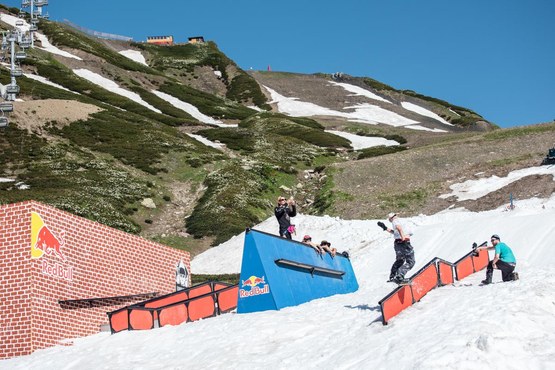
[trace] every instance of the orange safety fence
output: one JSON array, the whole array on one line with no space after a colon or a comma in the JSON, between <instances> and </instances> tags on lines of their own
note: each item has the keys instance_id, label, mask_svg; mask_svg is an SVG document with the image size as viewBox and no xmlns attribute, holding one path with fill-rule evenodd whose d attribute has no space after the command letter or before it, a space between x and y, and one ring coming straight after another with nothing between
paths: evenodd
<instances>
[{"instance_id":1,"label":"orange safety fence","mask_svg":"<svg viewBox=\"0 0 555 370\"><path fill-rule=\"evenodd\" d=\"M237 286L233 286L228 289L224 289L218 292L217 297L217 302L220 313L225 313L231 311L237 307L237 303L239 287Z\"/></svg>"},{"instance_id":2,"label":"orange safety fence","mask_svg":"<svg viewBox=\"0 0 555 370\"><path fill-rule=\"evenodd\" d=\"M450 284L454 283L454 276L453 269L454 265L451 263L447 261L440 259L438 259L439 281L439 285L441 286Z\"/></svg>"},{"instance_id":3,"label":"orange safety fence","mask_svg":"<svg viewBox=\"0 0 555 370\"><path fill-rule=\"evenodd\" d=\"M110 324L112 333L116 333L124 330L128 330L129 324L128 313L127 306L116 311L113 311L109 317Z\"/></svg>"},{"instance_id":4,"label":"orange safety fence","mask_svg":"<svg viewBox=\"0 0 555 370\"><path fill-rule=\"evenodd\" d=\"M410 286L413 294L413 299L415 302L420 301L421 298L431 290L435 288L439 285L438 268L435 259L434 259L419 271L411 278L411 282Z\"/></svg>"},{"instance_id":5,"label":"orange safety fence","mask_svg":"<svg viewBox=\"0 0 555 370\"><path fill-rule=\"evenodd\" d=\"M385 326L389 320L414 303L419 301L423 296L436 287L451 284L456 280L460 280L486 267L489 262L489 256L487 250L480 250L479 252L471 251L453 264L437 257L432 260L409 279L409 284L397 288L379 302L382 313L382 321ZM453 270L456 272L454 277Z\"/></svg>"},{"instance_id":6,"label":"orange safety fence","mask_svg":"<svg viewBox=\"0 0 555 370\"><path fill-rule=\"evenodd\" d=\"M472 258L474 268L474 272L477 272L485 268L486 268L489 263L489 255L487 250L483 249L478 252L479 253L473 255Z\"/></svg>"},{"instance_id":7,"label":"orange safety fence","mask_svg":"<svg viewBox=\"0 0 555 370\"><path fill-rule=\"evenodd\" d=\"M219 282L206 282L182 291L175 292L114 311L108 313L109 320L112 333L116 333L125 330L147 330L158 326L175 325L186 322L214 316L231 311L237 307L238 291L238 286Z\"/></svg>"},{"instance_id":8,"label":"orange safety fence","mask_svg":"<svg viewBox=\"0 0 555 370\"><path fill-rule=\"evenodd\" d=\"M137 307L128 310L129 314L129 329L136 330L146 330L154 328L154 313L152 310L141 307Z\"/></svg>"},{"instance_id":9,"label":"orange safety fence","mask_svg":"<svg viewBox=\"0 0 555 370\"><path fill-rule=\"evenodd\" d=\"M406 285L404 286L400 286L392 292L381 301L379 303L381 307L383 324L386 325L390 319L398 314L403 310L413 304L413 299L412 292L410 286Z\"/></svg>"},{"instance_id":10,"label":"orange safety fence","mask_svg":"<svg viewBox=\"0 0 555 370\"><path fill-rule=\"evenodd\" d=\"M467 254L467 255L463 257L456 262L455 263L455 268L456 278L457 280L461 280L470 275L474 273L474 269L472 260L472 256L471 254Z\"/></svg>"}]
</instances>

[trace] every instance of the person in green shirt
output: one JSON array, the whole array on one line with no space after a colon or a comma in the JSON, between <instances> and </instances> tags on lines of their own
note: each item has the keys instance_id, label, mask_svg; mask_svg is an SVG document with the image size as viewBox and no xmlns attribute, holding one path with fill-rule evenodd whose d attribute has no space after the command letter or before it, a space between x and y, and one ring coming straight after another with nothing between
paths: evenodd
<instances>
[{"instance_id":1,"label":"person in green shirt","mask_svg":"<svg viewBox=\"0 0 555 370\"><path fill-rule=\"evenodd\" d=\"M492 246L479 247L478 249L495 249L495 255L493 260L489 262L486 272L486 279L482 281L482 284L488 284L492 283L493 269L499 269L502 273L502 279L504 282L518 280L518 273L513 272L516 266L516 260L512 251L507 244L500 241L500 237L495 233L491 238Z\"/></svg>"}]
</instances>

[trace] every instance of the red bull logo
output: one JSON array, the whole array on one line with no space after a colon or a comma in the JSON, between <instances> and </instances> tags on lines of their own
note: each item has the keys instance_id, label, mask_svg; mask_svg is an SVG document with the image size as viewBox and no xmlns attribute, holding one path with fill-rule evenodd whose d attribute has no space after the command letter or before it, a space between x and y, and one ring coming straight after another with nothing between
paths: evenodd
<instances>
[{"instance_id":1,"label":"red bull logo","mask_svg":"<svg viewBox=\"0 0 555 370\"><path fill-rule=\"evenodd\" d=\"M31 211L31 259L41 259L44 255L56 257L63 261L67 261L62 251L62 248L65 243L61 236L55 234L44 222L41 216L37 213ZM51 276L60 277L68 280L72 280L73 274L73 267L65 267L57 263L53 264L48 263L48 261L43 261L42 266L42 272L47 275Z\"/></svg>"},{"instance_id":2,"label":"red bull logo","mask_svg":"<svg viewBox=\"0 0 555 370\"><path fill-rule=\"evenodd\" d=\"M259 277L252 275L248 279L240 281L242 288L246 287L250 287L250 290L240 289L239 294L240 298L244 298L257 295L267 294L270 292L269 285L265 283L265 277ZM263 287L259 287L260 284Z\"/></svg>"}]
</instances>

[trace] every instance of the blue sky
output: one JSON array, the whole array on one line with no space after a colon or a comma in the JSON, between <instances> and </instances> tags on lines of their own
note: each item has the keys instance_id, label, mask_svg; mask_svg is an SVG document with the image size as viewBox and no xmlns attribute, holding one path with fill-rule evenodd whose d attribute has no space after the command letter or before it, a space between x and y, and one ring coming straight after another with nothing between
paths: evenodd
<instances>
[{"instance_id":1,"label":"blue sky","mask_svg":"<svg viewBox=\"0 0 555 370\"><path fill-rule=\"evenodd\" d=\"M138 42L150 35L173 35L176 42L185 42L187 37L200 35L217 43L219 48L243 68L266 69L269 64L273 70L305 73L326 72L341 72L356 76L368 76L399 89L409 89L470 108L503 128L555 120L555 0L354 0L332 1L282 0L273 2L257 0L167 1L118 0L104 1L50 0L48 11L52 19L59 21L66 19L90 29L133 37ZM19 7L20 1L1 1L6 5Z\"/></svg>"}]
</instances>

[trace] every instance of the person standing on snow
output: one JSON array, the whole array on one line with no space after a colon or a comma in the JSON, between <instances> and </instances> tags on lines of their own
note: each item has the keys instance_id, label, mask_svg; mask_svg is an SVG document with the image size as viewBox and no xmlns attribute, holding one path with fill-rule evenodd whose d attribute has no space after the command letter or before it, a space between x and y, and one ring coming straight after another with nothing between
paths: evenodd
<instances>
[{"instance_id":1,"label":"person standing on snow","mask_svg":"<svg viewBox=\"0 0 555 370\"><path fill-rule=\"evenodd\" d=\"M296 206L295 202L293 198L290 198L287 202L285 197L281 196L278 199L278 203L275 209L275 215L278 221L279 225L279 235L288 239L292 239L290 230L291 224L290 218L296 216Z\"/></svg>"},{"instance_id":2,"label":"person standing on snow","mask_svg":"<svg viewBox=\"0 0 555 370\"><path fill-rule=\"evenodd\" d=\"M406 273L415 265L415 259L414 250L410 242L410 237L412 235L405 223L398 217L396 213L388 213L388 219L392 224L392 228L388 228L382 221L378 222L378 225L384 230L394 235L394 248L396 255L396 259L391 268L389 279L388 281L400 284L404 284L409 281L405 277Z\"/></svg>"},{"instance_id":3,"label":"person standing on snow","mask_svg":"<svg viewBox=\"0 0 555 370\"><path fill-rule=\"evenodd\" d=\"M513 272L516 266L516 260L512 251L508 246L508 245L500 241L500 237L496 234L491 236L492 246L477 247L476 250L488 249L486 250L495 249L495 256L493 260L488 263L486 274L486 279L481 282L486 285L492 283L493 269L499 269L502 273L502 279L504 282L516 280L519 278L518 273Z\"/></svg>"}]
</instances>

